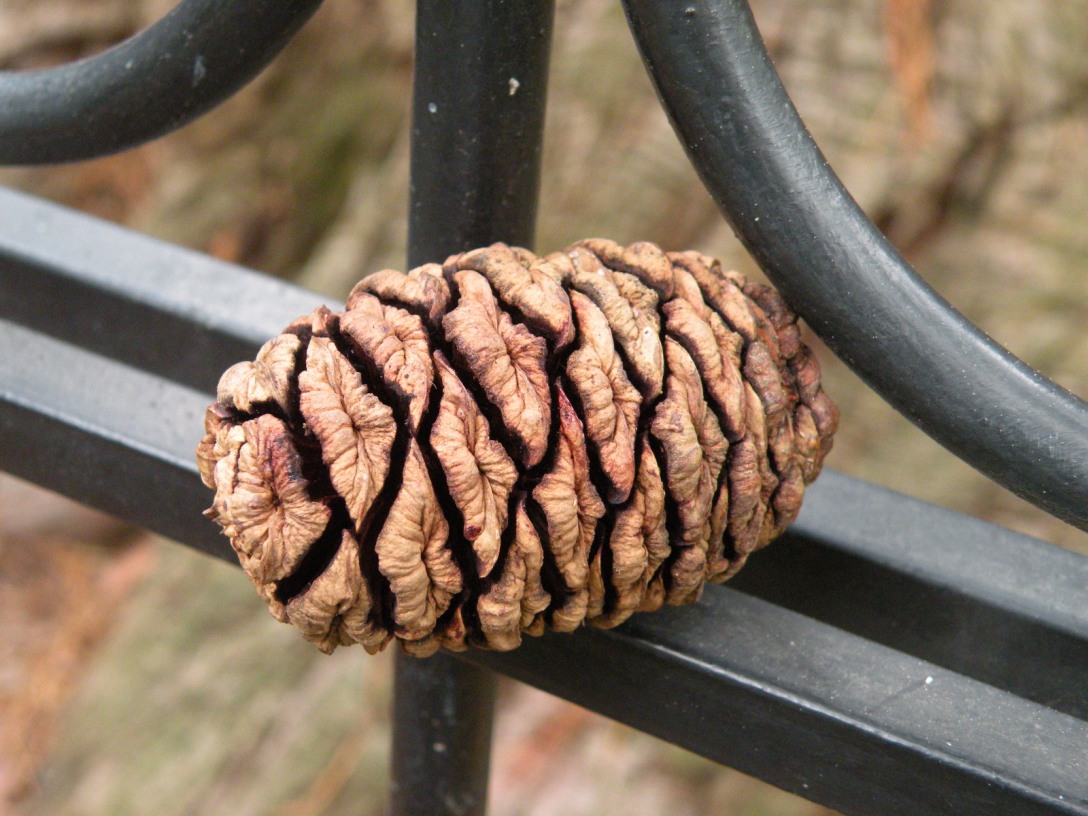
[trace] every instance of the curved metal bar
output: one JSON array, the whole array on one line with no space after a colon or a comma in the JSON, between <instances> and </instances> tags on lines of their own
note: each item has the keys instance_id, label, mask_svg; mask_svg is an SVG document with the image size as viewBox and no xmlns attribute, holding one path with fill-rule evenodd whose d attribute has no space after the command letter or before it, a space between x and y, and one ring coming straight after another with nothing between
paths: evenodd
<instances>
[{"instance_id":1,"label":"curved metal bar","mask_svg":"<svg viewBox=\"0 0 1088 816\"><path fill-rule=\"evenodd\" d=\"M0 164L41 164L87 159L130 148L175 130L217 105L261 71L317 9L322 0L229 0L185 0L156 24L109 50L95 56L50 69L20 72L0 72Z\"/></svg>"},{"instance_id":2,"label":"curved metal bar","mask_svg":"<svg viewBox=\"0 0 1088 816\"><path fill-rule=\"evenodd\" d=\"M795 308L836 353L893 406L946 448L1013 492L1082 529L1088 529L1088 405L995 344L928 286L873 225L842 185L805 128L776 73L745 0L686 0L682 3L624 0L629 22L660 97L698 172L746 247Z\"/></svg>"}]
</instances>

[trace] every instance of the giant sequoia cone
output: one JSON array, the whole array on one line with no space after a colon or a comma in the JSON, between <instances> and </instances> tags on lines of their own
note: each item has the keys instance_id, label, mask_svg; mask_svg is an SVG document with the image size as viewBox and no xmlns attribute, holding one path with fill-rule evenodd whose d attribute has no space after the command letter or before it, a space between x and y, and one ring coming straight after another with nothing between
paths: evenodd
<instances>
[{"instance_id":1,"label":"giant sequoia cone","mask_svg":"<svg viewBox=\"0 0 1088 816\"><path fill-rule=\"evenodd\" d=\"M504 650L518 647L523 633L617 625L634 612L697 601L705 581L723 582L797 517L805 485L817 476L837 425L837 410L821 389L817 362L800 340L796 316L772 288L758 285L694 252L666 253L648 242L625 247L594 238L543 258L499 243L404 273L385 269L358 283L341 314L319 309L264 345L254 362L239 363L223 375L197 454L203 481L217 492L209 514L229 536L244 568L278 620L292 623L324 651L356 642L375 653L395 637L414 656L475 646Z\"/></svg>"}]
</instances>

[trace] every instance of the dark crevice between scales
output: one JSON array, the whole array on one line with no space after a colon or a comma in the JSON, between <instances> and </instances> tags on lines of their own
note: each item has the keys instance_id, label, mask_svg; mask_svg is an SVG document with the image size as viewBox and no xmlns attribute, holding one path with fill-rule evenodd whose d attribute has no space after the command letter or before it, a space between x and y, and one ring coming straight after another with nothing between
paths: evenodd
<instances>
[{"instance_id":1,"label":"dark crevice between scales","mask_svg":"<svg viewBox=\"0 0 1088 816\"><path fill-rule=\"evenodd\" d=\"M467 631L477 631L479 626L476 604L480 585L474 549L471 542L464 535L465 519L450 492L446 474L430 441L433 426L438 416L444 392L442 380L436 369L432 379L433 389L419 425L417 440L440 509L447 521L449 529L446 547L450 552L462 576L462 590L450 600L449 608L437 619L434 631L440 635L447 627L459 609ZM434 342L433 333L425 319L420 318L433 348Z\"/></svg>"},{"instance_id":2,"label":"dark crevice between scales","mask_svg":"<svg viewBox=\"0 0 1088 816\"><path fill-rule=\"evenodd\" d=\"M559 568L553 552L547 513L532 494L545 476L554 469L559 450L560 426L560 408L558 396L559 377L575 348L573 340L563 347L558 347L547 333L547 327L534 325L518 308L504 299L496 292L494 296L514 322L524 326L535 335L542 338L546 344L545 375L549 390L550 418L545 454L536 466L520 471L517 486L525 493L524 509L540 541L543 554L543 562L540 577L543 588L550 596L549 605L541 614L549 627L556 612L565 607L576 594L568 585Z\"/></svg>"},{"instance_id":3,"label":"dark crevice between scales","mask_svg":"<svg viewBox=\"0 0 1088 816\"><path fill-rule=\"evenodd\" d=\"M389 580L381 572L375 544L385 525L389 512L401 489L411 436L407 415L402 401L387 383L378 367L351 338L340 330L340 316L332 315L327 322L327 332L337 350L359 373L366 388L392 412L396 433L389 454L389 466L386 479L359 526L358 542L362 570L374 597L379 598L383 627L389 632L395 632L395 600Z\"/></svg>"},{"instance_id":4,"label":"dark crevice between scales","mask_svg":"<svg viewBox=\"0 0 1088 816\"><path fill-rule=\"evenodd\" d=\"M476 601L489 585L479 576L472 542L464 536L464 517L452 496L444 469L430 441L431 431L439 413L443 391L440 374L435 370L432 379L432 390L416 436L436 497L449 525L447 544L462 575L462 591L452 599L449 607L436 623L435 634L440 633L460 609L467 634L480 631ZM489 424L489 432L506 450L511 448L500 418L495 416L490 404L461 360L457 359L453 346L445 337L441 317L433 322L424 307L402 300L395 300L397 307L419 318L428 338L430 354L440 353L458 379L466 389ZM449 286L451 297L444 316L453 311L459 300L459 290L450 282Z\"/></svg>"},{"instance_id":5,"label":"dark crevice between scales","mask_svg":"<svg viewBox=\"0 0 1088 816\"><path fill-rule=\"evenodd\" d=\"M716 480L715 488L708 511L712 514L720 499L724 490L729 498L727 502L726 515L722 531L722 540L723 556L732 562L738 557L736 546L728 530L729 509L728 504L731 499L729 484L730 468L735 442L728 437L726 415L711 394L704 378L696 363L696 374L698 378L703 400L715 418L726 445L726 452ZM690 356L690 353L680 338L669 333L663 328L663 336L667 336L681 345ZM707 551L709 568L709 556L715 547L715 542L708 540ZM730 363L723 356L723 364Z\"/></svg>"},{"instance_id":6,"label":"dark crevice between scales","mask_svg":"<svg viewBox=\"0 0 1088 816\"><path fill-rule=\"evenodd\" d=\"M537 521L543 513L531 493L553 466L557 452L559 430L558 411L552 373L560 359L565 360L569 350L556 353L548 338L537 334L521 312L511 307L496 294L489 280L487 281L498 306L513 322L546 342L545 375L549 382L549 426L545 454L535 466L525 466L525 448L507 427L498 409L484 391L451 341L443 334L438 338L431 332L433 343L443 352L455 374L467 390L488 422L491 437L514 456L510 457L517 472L517 479L508 497L506 525L501 535L499 556L489 575L477 580L477 595L486 594L502 575L516 531L516 512L519 499L524 498L527 514L541 542L546 570L542 568L541 583L551 597L548 610L552 609L557 598L571 595L556 566L546 523L542 527ZM444 274L452 296L447 314L452 313L460 303L460 291L451 273ZM549 571L554 580L545 581ZM530 508L539 509L540 513L531 513ZM476 575L474 562L471 574Z\"/></svg>"},{"instance_id":7,"label":"dark crevice between scales","mask_svg":"<svg viewBox=\"0 0 1088 816\"><path fill-rule=\"evenodd\" d=\"M760 532L765 525L767 513L771 515L773 521L775 512L773 503L778 490L783 481L777 469L771 449L772 441L771 419L778 421L776 417L767 412L767 404L761 394L753 387L753 391L757 397L763 410L764 420L764 445L755 445L757 469L763 461L774 483L768 482L763 476L762 470L760 470L760 507L763 512L758 528ZM783 414L781 421L786 422L785 409L781 409L776 413ZM763 533L757 532L755 545Z\"/></svg>"},{"instance_id":8,"label":"dark crevice between scales","mask_svg":"<svg viewBox=\"0 0 1088 816\"><path fill-rule=\"evenodd\" d=\"M583 427L584 437L588 455L589 479L606 509L604 515L596 521L593 539L587 557L587 565L591 571L594 559L602 547L608 549L606 545L611 534L615 513L620 505L610 504L608 498L611 482L604 473L600 463L601 457L597 445L591 440ZM584 406L578 393L564 374L561 378L564 390L575 412L580 418L586 416ZM611 582L611 573L606 574L604 561L602 557L601 574L606 588ZM581 338L581 329L577 328L575 343ZM626 501L632 500L629 495ZM608 563L611 567L611 558Z\"/></svg>"},{"instance_id":9,"label":"dark crevice between scales","mask_svg":"<svg viewBox=\"0 0 1088 816\"><path fill-rule=\"evenodd\" d=\"M525 449L509 432L498 410L487 396L445 335L441 320L459 306L461 292L452 277L444 268L443 279L449 288L450 300L443 315L434 321L424 307L396 297L387 298L405 311L419 318L428 337L432 351L440 352L488 422L491 437L508 451L520 454L511 458L519 475L513 491L525 492L526 510L542 543L545 559L542 582L547 579L545 586L554 599L573 595L557 569L543 510L532 495L532 491L554 466L559 434L556 388L556 379L573 349L572 343L557 351L549 337L538 333L523 313L492 290L495 300L511 319L543 339L547 345L546 370L551 399L551 412L547 450L540 463L528 469L520 459ZM433 414L421 424L419 441L442 508L450 512L447 517L458 521L461 541L457 546L451 545L462 571L476 583L474 592L469 593L473 602L481 587L470 542L463 537L463 516L450 495L445 475L429 441L430 430L436 418L441 391L440 377L436 374L433 380L440 396L429 404L428 412ZM499 569L505 551L501 550L494 572ZM507 527L515 523L515 516L509 514ZM472 602L471 609L475 616L475 606Z\"/></svg>"},{"instance_id":10,"label":"dark crevice between scales","mask_svg":"<svg viewBox=\"0 0 1088 816\"><path fill-rule=\"evenodd\" d=\"M561 383L581 423L586 412L580 398L564 374L569 355L580 345L581 330L574 318L575 338L558 352L550 338L518 308L499 295L487 281L498 306L517 325L523 326L547 344L546 375L549 387L551 415L545 457L535 466L524 465L525 451L439 325L429 320L425 308L401 301L396 305L420 319L433 349L441 351L487 421L492 438L510 452L519 477L508 498L508 514L495 567L487 577L478 577L472 543L463 536L464 519L449 491L445 473L430 442L430 433L440 408L442 390L440 376L434 375L433 391L416 437L440 507L451 527L447 544L462 574L463 588L440 619L436 631L460 608L468 633L480 633L475 600L487 592L502 575L516 531L517 508L520 502L540 539L544 558L541 580L551 599L545 614L548 622L574 595L563 578L552 551L546 513L531 492L554 466L558 448L559 428L557 389ZM678 506L669 489L669 464L663 445L649 430L658 405L666 396L669 369L663 359L663 387L658 395L647 394L647 384L631 378L634 368L625 350L618 344L613 347L627 378L642 394L634 445L634 478L631 494L621 503L608 502L612 483L602 471L598 446L586 435L590 481L606 505L605 515L597 521L587 563L589 569L598 554L605 593L603 615L614 611L618 594L612 582L613 563L610 542L616 515L635 499L643 442L647 442L662 474L667 530L672 551L650 579L662 572L668 588L672 567L684 549L675 545L681 529ZM345 526L346 503L332 491L326 469L310 466L307 476L313 495L324 497L334 513L329 526L292 576L277 584L277 598L284 600L303 590L335 557L338 530ZM394 467L361 526L359 544L364 573L376 597L380 597L383 616L391 622L394 600L387 580L379 572L374 544L401 486L402 469ZM405 461L409 436L403 395L388 386L372 362L340 334L336 317L328 316L329 335L340 352L358 369L378 398L393 410L397 428L392 462ZM297 385L293 384L287 416L274 403L266 408L289 424L304 447L317 443L304 437L297 405ZM728 487L736 444L728 440L727 458L718 476L711 507ZM302 369L310 333L309 325L291 329L303 342L297 354L297 370ZM444 271L451 298L446 315L458 308L461 293L449 270ZM723 530L725 556L731 560L738 555L727 519ZM700 374L703 397L722 429L726 425ZM717 310L727 327L742 337L742 370L752 344ZM777 333L771 319L752 314L754 321ZM661 318L658 332L663 351L668 333ZM763 513L772 512L773 491L766 503ZM777 476L772 456L767 455L768 467ZM303 456L305 462L321 461L319 456Z\"/></svg>"},{"instance_id":11,"label":"dark crevice between scales","mask_svg":"<svg viewBox=\"0 0 1088 816\"><path fill-rule=\"evenodd\" d=\"M325 504L330 511L330 518L323 532L309 548L291 574L276 582L273 595L281 604L285 604L302 592L327 569L341 545L343 530L352 530L353 524L344 499L338 494L332 484L329 471L324 465L318 440L305 429L300 407L301 392L298 383L299 374L306 369L306 356L313 333L310 325L293 327L284 333L295 334L301 342L295 353L294 365L287 397L288 404L286 413L275 403L268 403L268 412L285 422L297 451L303 478L306 482L307 498Z\"/></svg>"},{"instance_id":12,"label":"dark crevice between scales","mask_svg":"<svg viewBox=\"0 0 1088 816\"><path fill-rule=\"evenodd\" d=\"M327 471L321 466L319 448L315 466L312 453L317 441L305 435L299 407L300 394L297 384L297 376L305 367L305 357L310 335L309 329L285 332L295 334L301 341L295 355L287 398L287 409L272 400L253 403L249 412L241 411L232 405L228 406L233 424L241 424L268 414L281 421L287 429L300 469L298 476L305 481L307 499L328 506L330 517L322 533L312 542L307 542L308 548L292 573L274 583L273 597L280 603L285 604L308 586L314 578L321 574L335 555L343 529L350 525L346 505L333 488Z\"/></svg>"},{"instance_id":13,"label":"dark crevice between scales","mask_svg":"<svg viewBox=\"0 0 1088 816\"><path fill-rule=\"evenodd\" d=\"M568 586L559 569L553 552L546 512L532 494L544 476L553 470L558 455L560 424L557 379L574 347L571 343L559 349L547 333L547 327L530 320L521 310L500 295L488 281L499 308L517 325L522 326L545 343L545 376L549 390L549 424L545 454L535 466L527 467L516 461L518 479L510 497L507 526L503 533L499 562L492 574L496 576L500 575L516 530L517 497L523 498L524 510L540 541L543 554L543 561L540 578L542 586L550 597L549 605L542 614L549 624L556 610L563 608L575 594ZM504 435L499 441L505 445L506 427L501 425ZM457 287L451 280L451 290Z\"/></svg>"},{"instance_id":14,"label":"dark crevice between scales","mask_svg":"<svg viewBox=\"0 0 1088 816\"><path fill-rule=\"evenodd\" d=\"M770 316L748 292L730 281L731 285L747 299L746 307L751 315L756 329L756 336L750 339L731 321L726 313L712 306L713 295L697 276L693 275L707 307L718 314L726 328L741 338L740 369L742 382L750 384L747 373L749 351L754 344L763 342L757 337L761 328L778 339L778 330ZM734 484L732 478L735 463L745 437L752 438L749 429L745 427L745 436L737 440L729 438L725 432L726 426L715 402L710 399L703 381L704 399L714 412L728 444L725 462L713 501L717 502L721 489L729 490L729 505L723 532L723 555L732 563L741 556L730 528L730 511L735 500ZM767 420L767 404L762 394L752 386L764 413L764 424L767 450L763 453L768 463L768 468L775 478L775 484L764 501L762 472L758 471L760 458L760 450L755 445L757 472L760 472L760 495L756 510L761 530L766 513L774 513L773 502L782 481L770 453L770 432ZM788 359L781 356L781 346L777 355L764 343L780 383L788 398L790 393L780 360L788 366ZM760 312L752 310L754 305Z\"/></svg>"},{"instance_id":15,"label":"dark crevice between scales","mask_svg":"<svg viewBox=\"0 0 1088 816\"><path fill-rule=\"evenodd\" d=\"M530 469L525 463L527 452L525 445L506 425L502 417L500 408L494 404L481 385L472 373L467 361L443 331L441 338L436 338L439 347L447 357L451 366L476 403L478 408L487 420L492 438L499 442L510 455L520 478ZM460 303L460 290L450 276L446 278L451 292L450 307L446 315L452 314ZM496 325L495 332L499 331Z\"/></svg>"},{"instance_id":16,"label":"dark crevice between scales","mask_svg":"<svg viewBox=\"0 0 1088 816\"><path fill-rule=\"evenodd\" d=\"M638 427L638 433L648 446L657 463L664 495L665 525L670 551L647 582L647 588L661 575L666 597L671 588L671 568L684 548L675 546L673 542L679 540L681 527L679 517L679 508L670 488L669 477L670 473L668 459L662 444L653 434L651 426L659 405L667 397L669 377L670 373L665 352L667 339L666 320L663 305L676 297L665 298L659 295L662 299L659 303L659 318L658 335L662 353L662 384L660 393L652 398L645 411L640 412Z\"/></svg>"},{"instance_id":17,"label":"dark crevice between scales","mask_svg":"<svg viewBox=\"0 0 1088 816\"><path fill-rule=\"evenodd\" d=\"M604 473L600 465L601 458L599 447L586 435L586 446L594 455L589 456L590 479L607 509L605 515L597 521L588 560L591 570L594 559L601 553L600 568L605 594L602 616L611 614L616 606L618 593L613 582L613 555L610 543L617 514L628 507L634 500L641 466L641 439L649 434L649 428L658 404L665 396L665 384L668 374L667 364L662 356L662 386L658 395L648 393L650 385L631 375L636 370L622 345L613 342L613 348L626 378L640 392L641 400L633 443L633 460L634 466L631 492L623 502L611 503L608 498L612 492L611 481ZM567 386L565 390L578 416L585 416L584 406L578 393L564 377ZM614 273L625 271L614 269L588 248L582 247L581 251L593 256L603 267ZM572 348L581 340L582 331L575 318L576 335ZM572 286L571 288L589 299L594 307L604 312L589 295ZM664 349L663 320L659 319L659 335ZM664 491L667 505L672 500L667 487ZM659 471L665 475L662 459L658 456Z\"/></svg>"}]
</instances>

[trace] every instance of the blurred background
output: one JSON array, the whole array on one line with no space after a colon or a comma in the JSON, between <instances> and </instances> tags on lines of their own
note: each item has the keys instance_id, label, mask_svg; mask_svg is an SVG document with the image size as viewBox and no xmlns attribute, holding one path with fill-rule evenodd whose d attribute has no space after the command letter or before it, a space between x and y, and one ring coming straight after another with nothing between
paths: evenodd
<instances>
[{"instance_id":1,"label":"blurred background","mask_svg":"<svg viewBox=\"0 0 1088 816\"><path fill-rule=\"evenodd\" d=\"M348 649L326 658L271 618L239 571L4 476L0 477L0 814L379 814L386 794L391 660ZM753 0L753 8L788 89L828 159L869 214L934 286L993 337L1076 393L1088 393L1088 34L1088 2L1031 3L998 0ZM269 70L221 108L172 136L126 154L67 167L0 170L0 182L341 298L359 276L385 266L404 267L413 6L403 0L329 0ZM700 250L755 276L755 269L695 177L658 106L615 0L558 0L537 248L554 250L589 234ZM521 685L503 685L492 781L492 813L541 816L609 813L815 816L828 811ZM1055 521L977 475L896 415L825 351L821 356L828 390L842 408L842 427L828 463L840 470L1088 553L1088 536ZM0 69L36 68L95 52L149 24L172 5L167 0L0 0Z\"/></svg>"}]
</instances>

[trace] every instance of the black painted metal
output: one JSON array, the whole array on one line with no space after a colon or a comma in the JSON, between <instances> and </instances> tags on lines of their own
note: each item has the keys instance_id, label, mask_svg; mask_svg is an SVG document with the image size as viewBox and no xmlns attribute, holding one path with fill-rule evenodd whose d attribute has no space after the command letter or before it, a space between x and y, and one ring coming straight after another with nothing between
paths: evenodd
<instances>
[{"instance_id":1,"label":"black painted metal","mask_svg":"<svg viewBox=\"0 0 1088 816\"><path fill-rule=\"evenodd\" d=\"M392 753L396 764L391 793L394 814L481 814L485 812L491 747L491 728L497 682L495 672L460 660L441 652L425 662L397 654L393 713L394 721Z\"/></svg>"},{"instance_id":2,"label":"black painted metal","mask_svg":"<svg viewBox=\"0 0 1088 816\"><path fill-rule=\"evenodd\" d=\"M805 512L785 537L748 565L729 586L734 588L1071 715L1088 720L1088 603L1088 559L1061 551L1039 541L827 471L805 496Z\"/></svg>"},{"instance_id":3,"label":"black painted metal","mask_svg":"<svg viewBox=\"0 0 1088 816\"><path fill-rule=\"evenodd\" d=\"M709 588L702 603L640 617L618 630L530 640L519 651L505 655L474 653L467 657L850 814L1088 814L1088 695L1081 681L1088 670L1088 558L829 472L811 488L790 538L753 557L734 588ZM236 563L223 537L200 513L211 497L197 479L193 451L210 393L177 384L156 373L157 360L140 360L111 342L95 353L48 335L60 322L40 321L33 329L0 319L0 468ZM0 195L0 225L25 222L29 211L56 225L48 265L39 256L25 261L59 280L92 280L108 275L112 258L141 257L171 286L134 286L128 312L152 346L177 342L177 326L187 322L194 344L224 335L249 348L319 300L316 296L23 196ZM0 304L35 285L35 276L15 271L25 236L0 228L0 255L9 272L0 279ZM249 290L220 315L213 304L222 294ZM196 381L214 380L221 362L209 359L206 372L189 371ZM117 288L138 271L121 263ZM80 302L61 286L63 309Z\"/></svg>"},{"instance_id":4,"label":"black painted metal","mask_svg":"<svg viewBox=\"0 0 1088 816\"><path fill-rule=\"evenodd\" d=\"M195 475L193 444L203 433L202 422L209 395L5 321L0 322L0 469L178 540L235 564L237 558L215 525L200 514L210 503L210 494Z\"/></svg>"},{"instance_id":5,"label":"black painted metal","mask_svg":"<svg viewBox=\"0 0 1088 816\"><path fill-rule=\"evenodd\" d=\"M572 638L545 636L507 654L473 652L467 658L848 814L889 816L1088 813L1088 723L725 587L710 588L698 605L637 617L616 632L588 630Z\"/></svg>"},{"instance_id":6,"label":"black painted metal","mask_svg":"<svg viewBox=\"0 0 1088 816\"><path fill-rule=\"evenodd\" d=\"M453 3L440 0L423 0L418 4L416 36L417 46L413 99L409 265L442 260L450 254L501 240L529 247L533 242L539 183L548 62L554 2L547 0L525 3L514 0L465 0Z\"/></svg>"},{"instance_id":7,"label":"black painted metal","mask_svg":"<svg viewBox=\"0 0 1088 816\"><path fill-rule=\"evenodd\" d=\"M526 3L515 0L422 0L417 5L415 70L413 106L408 266L445 259L449 254L500 240L529 247L533 244L553 7L551 0ZM485 813L496 680L487 670L445 657L423 662L399 656L396 665L392 807L393 816Z\"/></svg>"},{"instance_id":8,"label":"black painted metal","mask_svg":"<svg viewBox=\"0 0 1088 816\"><path fill-rule=\"evenodd\" d=\"M1012 491L1083 530L1088 527L1088 405L1033 370L990 340L923 282L856 205L811 139L777 76L745 0L686 0L682 3L624 0L630 24L664 105L703 180L749 251L816 332L881 395L942 445Z\"/></svg>"},{"instance_id":9,"label":"black painted metal","mask_svg":"<svg viewBox=\"0 0 1088 816\"><path fill-rule=\"evenodd\" d=\"M807 495L805 509L787 539L754 559L731 588L709 588L701 605L638 617L620 629L531 639L515 653L397 662L393 813L484 813L496 669L849 814L1088 814L1088 609L1088 559L830 472ZM1085 494L1084 405L998 349L921 283L868 223L823 163L775 78L744 2L662 4L628 0L628 11L659 88L705 179L753 253L824 337L908 415L962 457L1082 527L1088 510L1069 501ZM225 539L199 514L210 498L196 477L192 452L217 374L319 301L313 294L13 193L0 192L0 467L235 563ZM419 10L409 260L414 264L494 240L532 244L552 3L424 1ZM241 84L211 87L210 49L159 54L161 90L178 93L186 67L197 88L184 93L185 122ZM99 84L67 87L68 100L108 87L104 71L124 48L148 48L190 11L227 32L248 3L189 2L161 25L97 60ZM318 4L310 0L244 19L265 63ZM19 149L45 162L91 137L24 143L0 120L0 159ZM116 120L96 101L89 126L135 133L147 120ZM121 88L118 108L140 110L136 89ZM0 110L7 92L30 75L0 76ZM233 72L260 66L236 53ZM54 120L40 122L44 131L69 133ZM42 110L71 103L46 97Z\"/></svg>"},{"instance_id":10,"label":"black painted metal","mask_svg":"<svg viewBox=\"0 0 1088 816\"><path fill-rule=\"evenodd\" d=\"M323 303L338 309L341 305L285 282L142 235L31 196L0 187L0 317L39 330L73 344L207 392L214 390L220 373L235 362L252 358L259 346L293 320Z\"/></svg>"},{"instance_id":11,"label":"black painted metal","mask_svg":"<svg viewBox=\"0 0 1088 816\"><path fill-rule=\"evenodd\" d=\"M0 164L39 164L86 159L130 148L177 129L218 104L259 73L318 8L322 0L283 0L271 3L264 0L185 0L155 25L102 54L54 68L22 72L0 72Z\"/></svg>"}]
</instances>

